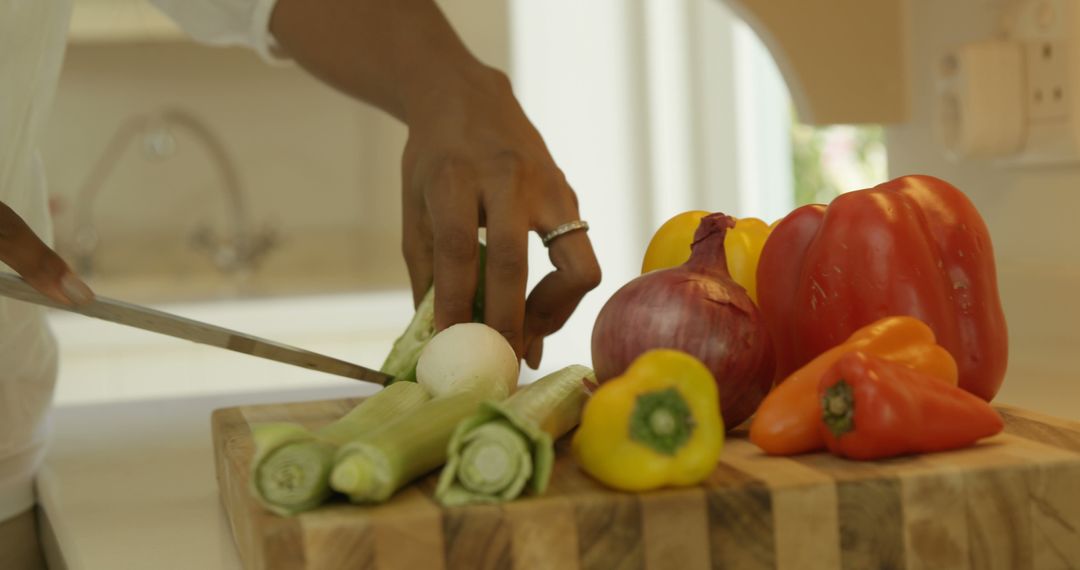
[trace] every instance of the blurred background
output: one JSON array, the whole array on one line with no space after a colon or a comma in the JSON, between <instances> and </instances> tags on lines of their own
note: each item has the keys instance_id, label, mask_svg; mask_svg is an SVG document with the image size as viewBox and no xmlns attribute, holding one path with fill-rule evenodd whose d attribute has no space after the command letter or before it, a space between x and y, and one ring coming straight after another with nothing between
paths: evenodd
<instances>
[{"instance_id":1,"label":"blurred background","mask_svg":"<svg viewBox=\"0 0 1080 570\"><path fill-rule=\"evenodd\" d=\"M316 82L295 65L269 65L245 50L197 46L144 0L77 0L64 72L43 154L49 167L58 248L99 286L134 300L150 302L402 288L407 278L395 244L400 240L399 160L406 129L395 121ZM484 60L511 73L518 94L585 203L618 199L626 210L597 208L588 213L596 235L621 235L603 258L611 278L626 277L651 230L678 210L705 207L775 220L797 203L826 201L842 190L863 187L885 177L885 157L880 126L814 128L799 123L775 63L755 34L719 1L691 2L701 21L686 22L686 6L652 1L639 23L621 1L587 8L497 0L447 0L442 4L470 47ZM688 33L691 24L710 33Z\"/></svg>"},{"instance_id":2,"label":"blurred background","mask_svg":"<svg viewBox=\"0 0 1080 570\"><path fill-rule=\"evenodd\" d=\"M269 65L248 51L195 45L144 0L76 0L67 56L43 152L50 179L57 248L84 273L99 294L147 304L377 367L411 314L407 275L400 253L400 156L407 132L396 120L325 87L294 65ZM469 47L485 62L508 71L518 95L577 194L605 275L601 287L589 295L565 329L548 340L541 373L575 362L589 363L588 339L596 312L613 291L638 273L645 246L656 227L680 210L703 209L774 221L799 204L829 201L840 192L868 187L899 173L935 173L961 186L981 164L951 167L940 154L923 149L931 131L928 103L914 96L908 125L888 129L874 121L824 126L804 124L776 62L759 37L726 3L715 0L590 0L442 0L440 4ZM66 352L58 399L68 403L337 383L329 378L66 315L53 315ZM1009 276L1027 271L1002 263L1002 287L1011 326L1045 332L1014 293ZM529 252L531 285L551 269L536 237ZM913 29L948 9L917 1L908 16ZM996 204L975 196L1001 250ZM967 35L976 36L989 26L989 15L980 12ZM946 45L955 39L939 29L927 45ZM911 74L914 89L930 89L920 70ZM1072 374L1071 364L1052 373Z\"/></svg>"}]
</instances>

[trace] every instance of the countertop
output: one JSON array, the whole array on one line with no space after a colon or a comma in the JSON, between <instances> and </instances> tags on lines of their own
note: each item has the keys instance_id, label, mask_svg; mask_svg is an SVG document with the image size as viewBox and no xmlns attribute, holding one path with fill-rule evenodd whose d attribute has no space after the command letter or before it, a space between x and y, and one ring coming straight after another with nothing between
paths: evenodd
<instances>
[{"instance_id":1,"label":"countertop","mask_svg":"<svg viewBox=\"0 0 1080 570\"><path fill-rule=\"evenodd\" d=\"M242 568L218 493L211 442L210 413L217 408L242 404L307 401L356 396L367 388L351 382L340 386L167 399L82 404L57 408L54 418L55 441L39 477L39 500L48 517L63 564L54 567L75 570L189 570L238 570Z\"/></svg>"},{"instance_id":2,"label":"countertop","mask_svg":"<svg viewBox=\"0 0 1080 570\"><path fill-rule=\"evenodd\" d=\"M38 478L39 501L48 518L64 567L72 570L238 570L242 568L219 497L215 478L209 416L214 408L249 403L311 400L357 396L359 385L352 383L343 386L281 391L67 406L56 409L54 417L55 440Z\"/></svg>"},{"instance_id":3,"label":"countertop","mask_svg":"<svg viewBox=\"0 0 1080 570\"><path fill-rule=\"evenodd\" d=\"M53 441L38 479L39 498L67 568L74 570L174 569L231 570L241 568L216 487L209 418L213 409L235 405L348 397L371 393L376 387L61 313L51 317L63 350L53 421ZM377 365L405 324L403 316L411 313L411 299L406 291L367 294L168 306L163 309L369 365ZM1080 420L1080 385L1076 381L1075 354L1023 351L1012 354L1008 379L996 402L1016 405L1062 417ZM582 353L559 355L574 361L587 361L587 345L572 348ZM522 371L526 383L547 371ZM579 337L586 332L574 330L559 333Z\"/></svg>"},{"instance_id":4,"label":"countertop","mask_svg":"<svg viewBox=\"0 0 1080 570\"><path fill-rule=\"evenodd\" d=\"M38 479L39 500L55 536L55 548L71 570L241 569L218 493L214 471L210 416L213 409L235 405L363 396L374 392L375 386L68 314L54 313L49 316L61 346L61 368L52 415L52 441ZM166 305L157 308L367 365L378 366L411 314L411 294L405 290L369 293ZM523 370L522 382L529 382L561 363L551 361L538 371Z\"/></svg>"},{"instance_id":5,"label":"countertop","mask_svg":"<svg viewBox=\"0 0 1080 570\"><path fill-rule=\"evenodd\" d=\"M217 408L248 403L348 397L371 394L375 386L68 314L52 313L49 317L61 347L61 368L52 415L52 441L38 479L39 502L48 520L64 565L72 570L179 569L241 569L217 491L211 442L210 413ZM375 293L164 305L157 308L376 367L411 314L411 295L404 290Z\"/></svg>"}]
</instances>

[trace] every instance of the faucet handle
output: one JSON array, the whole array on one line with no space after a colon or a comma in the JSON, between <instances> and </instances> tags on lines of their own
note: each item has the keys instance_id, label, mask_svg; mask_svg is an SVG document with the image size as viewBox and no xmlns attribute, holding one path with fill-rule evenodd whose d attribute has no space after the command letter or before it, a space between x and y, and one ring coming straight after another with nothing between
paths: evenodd
<instances>
[{"instance_id":1,"label":"faucet handle","mask_svg":"<svg viewBox=\"0 0 1080 570\"><path fill-rule=\"evenodd\" d=\"M265 225L258 230L248 235L245 241L245 245L242 249L243 253L242 258L247 263L253 266L257 265L259 261L276 248L280 243L280 237L277 230L270 226Z\"/></svg>"},{"instance_id":2,"label":"faucet handle","mask_svg":"<svg viewBox=\"0 0 1080 570\"><path fill-rule=\"evenodd\" d=\"M254 232L237 232L228 237L220 237L207 222L197 227L190 236L190 242L195 249L209 254L215 266L224 273L234 273L242 270L247 271L255 269L261 260L273 250L280 242L278 232L270 227L266 226Z\"/></svg>"}]
</instances>

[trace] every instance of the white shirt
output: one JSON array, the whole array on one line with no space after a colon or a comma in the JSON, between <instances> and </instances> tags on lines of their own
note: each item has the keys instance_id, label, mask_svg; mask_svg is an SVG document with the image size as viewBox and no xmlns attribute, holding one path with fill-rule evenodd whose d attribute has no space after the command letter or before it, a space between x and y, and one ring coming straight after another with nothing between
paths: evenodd
<instances>
[{"instance_id":1,"label":"white shirt","mask_svg":"<svg viewBox=\"0 0 1080 570\"><path fill-rule=\"evenodd\" d=\"M61 69L71 11L71 0L0 0L0 199L20 215L45 243L52 243L52 229L48 214L45 178L37 148ZM33 506L33 478L45 450L48 411L57 372L57 347L39 308L0 297L0 522ZM267 25L276 0L151 0L198 41L218 45L247 45L269 60L278 56ZM0 271L12 271L0 262Z\"/></svg>"}]
</instances>

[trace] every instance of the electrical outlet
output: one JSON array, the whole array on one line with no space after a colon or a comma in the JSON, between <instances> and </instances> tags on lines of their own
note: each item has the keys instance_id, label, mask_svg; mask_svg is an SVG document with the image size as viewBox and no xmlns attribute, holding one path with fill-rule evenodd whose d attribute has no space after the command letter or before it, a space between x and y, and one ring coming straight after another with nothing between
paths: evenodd
<instances>
[{"instance_id":1,"label":"electrical outlet","mask_svg":"<svg viewBox=\"0 0 1080 570\"><path fill-rule=\"evenodd\" d=\"M1025 55L1026 81L1025 87L1028 119L1033 122L1067 120L1069 115L1067 81L1068 73L1066 44L1063 40L1027 41L1024 46Z\"/></svg>"},{"instance_id":2,"label":"electrical outlet","mask_svg":"<svg viewBox=\"0 0 1080 570\"><path fill-rule=\"evenodd\" d=\"M1025 91L1025 48L1019 42L997 39L963 44L947 54L941 61L938 80L937 126L939 139L948 155L955 159L1012 157L1024 149L1027 140L1028 110L1028 98Z\"/></svg>"},{"instance_id":3,"label":"electrical outlet","mask_svg":"<svg viewBox=\"0 0 1080 570\"><path fill-rule=\"evenodd\" d=\"M1021 44L1024 52L1024 90L1026 117L1026 134L1022 152L1009 160L1018 164L1035 163L1071 162L1080 160L1080 0L1011 0L1003 13L1003 28L1005 39Z\"/></svg>"}]
</instances>

